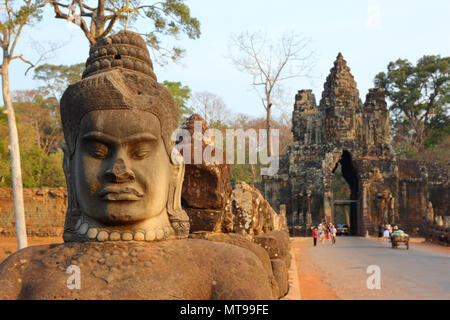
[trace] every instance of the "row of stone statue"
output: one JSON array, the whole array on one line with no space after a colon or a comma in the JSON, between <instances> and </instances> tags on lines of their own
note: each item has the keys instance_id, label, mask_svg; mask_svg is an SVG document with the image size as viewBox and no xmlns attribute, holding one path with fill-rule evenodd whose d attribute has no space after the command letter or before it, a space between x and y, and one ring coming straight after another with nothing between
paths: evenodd
<instances>
[{"instance_id":1,"label":"row of stone statue","mask_svg":"<svg viewBox=\"0 0 450 320\"><path fill-rule=\"evenodd\" d=\"M68 190L68 207L64 229L64 243L23 249L11 256L0 265L0 299L278 299L288 292L288 269L290 265L289 241L284 214L276 213L256 189L244 183L237 183L233 188L229 181L230 166L226 164L202 164L184 165L180 154L176 154L172 134L177 129L179 113L177 104L167 89L157 82L145 43L137 33L123 31L106 39L91 49L82 80L68 87L61 100L61 116L66 146L63 166ZM68 268L78 268L80 285L75 287L68 285ZM193 121L203 121L202 131L207 129L206 122L195 115L185 123L184 129L191 130Z\"/></svg>"}]
</instances>

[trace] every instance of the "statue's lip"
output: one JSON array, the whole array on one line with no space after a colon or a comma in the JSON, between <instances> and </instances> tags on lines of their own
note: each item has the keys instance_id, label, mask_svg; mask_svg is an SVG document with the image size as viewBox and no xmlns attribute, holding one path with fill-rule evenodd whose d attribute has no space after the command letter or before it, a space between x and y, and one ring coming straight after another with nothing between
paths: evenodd
<instances>
[{"instance_id":1,"label":"statue's lip","mask_svg":"<svg viewBox=\"0 0 450 320\"><path fill-rule=\"evenodd\" d=\"M132 187L116 186L105 186L98 191L98 196L105 200L117 201L126 200L130 201L140 200L143 196L144 195Z\"/></svg>"}]
</instances>

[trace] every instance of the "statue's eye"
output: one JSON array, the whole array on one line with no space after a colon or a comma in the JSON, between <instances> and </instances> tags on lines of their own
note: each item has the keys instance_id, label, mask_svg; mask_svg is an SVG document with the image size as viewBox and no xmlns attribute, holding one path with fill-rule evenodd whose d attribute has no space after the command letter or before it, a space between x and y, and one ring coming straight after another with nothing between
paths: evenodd
<instances>
[{"instance_id":1,"label":"statue's eye","mask_svg":"<svg viewBox=\"0 0 450 320\"><path fill-rule=\"evenodd\" d=\"M143 159L149 156L151 151L151 149L149 145L145 143L146 144L138 144L134 146L130 149L130 156L135 159Z\"/></svg>"},{"instance_id":2,"label":"statue's eye","mask_svg":"<svg viewBox=\"0 0 450 320\"><path fill-rule=\"evenodd\" d=\"M108 148L105 144L95 141L88 141L86 145L87 150L90 155L95 158L102 159L106 157L108 153Z\"/></svg>"}]
</instances>

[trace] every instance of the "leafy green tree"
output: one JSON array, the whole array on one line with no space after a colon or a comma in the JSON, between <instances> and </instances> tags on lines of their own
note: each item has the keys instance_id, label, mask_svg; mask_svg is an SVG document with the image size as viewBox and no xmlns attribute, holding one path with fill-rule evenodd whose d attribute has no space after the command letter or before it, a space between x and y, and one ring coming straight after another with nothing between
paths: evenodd
<instances>
[{"instance_id":1,"label":"leafy green tree","mask_svg":"<svg viewBox=\"0 0 450 320\"><path fill-rule=\"evenodd\" d=\"M439 114L434 116L433 116L428 125L429 133L425 141L425 145L428 147L433 147L441 143L445 138L450 136L450 116L446 114Z\"/></svg>"},{"instance_id":2,"label":"leafy green tree","mask_svg":"<svg viewBox=\"0 0 450 320\"><path fill-rule=\"evenodd\" d=\"M62 168L63 151L58 150L47 155L36 140L36 128L31 124L21 119L21 114L17 112L19 139L21 147L20 150L22 168L23 186L27 188L44 186L49 187L64 187L65 183L64 174ZM12 187L11 163L9 158L8 143L8 129L6 115L0 115L0 187Z\"/></svg>"},{"instance_id":3,"label":"leafy green tree","mask_svg":"<svg viewBox=\"0 0 450 320\"><path fill-rule=\"evenodd\" d=\"M163 83L169 90L174 97L177 102L180 109L180 117L179 124L182 124L189 116L193 114L193 109L186 105L191 96L191 90L188 86L184 86L179 82L173 82L165 80Z\"/></svg>"},{"instance_id":4,"label":"leafy green tree","mask_svg":"<svg viewBox=\"0 0 450 320\"><path fill-rule=\"evenodd\" d=\"M411 64L408 60L400 59L394 62L390 62L387 67L387 73L381 72L376 75L374 82L376 86L382 88L391 102L390 109L394 126L398 124L409 126L407 137L409 136L412 144L420 154L425 149L425 141L430 123L434 117L447 114L449 109L450 95L450 57L444 57L442 58L438 55L425 56L418 60L418 61L416 65Z\"/></svg>"},{"instance_id":5,"label":"leafy green tree","mask_svg":"<svg viewBox=\"0 0 450 320\"><path fill-rule=\"evenodd\" d=\"M162 41L162 36L169 36L177 38L183 34L187 35L190 39L197 39L200 35L200 24L198 20L191 16L189 7L184 2L184 0L170 0L152 1L148 5L148 1L134 0L98 0L96 6L90 6L88 0L51 0L57 18L64 19L79 26L92 46L113 32L118 23L119 27L126 30L129 25L131 27L142 18L151 20L154 23L145 22L149 29L144 31L144 35L148 45L155 53L154 58L158 63L163 64L167 63L167 58L175 61L179 59L185 51L181 48L175 47L170 48L164 45Z\"/></svg>"},{"instance_id":6,"label":"leafy green tree","mask_svg":"<svg viewBox=\"0 0 450 320\"><path fill-rule=\"evenodd\" d=\"M40 91L47 91L59 102L60 98L68 85L76 82L81 80L82 72L84 71L85 63L80 63L72 65L57 65L45 64L41 65L34 69L34 75L33 79L43 81L45 85L40 87Z\"/></svg>"},{"instance_id":7,"label":"leafy green tree","mask_svg":"<svg viewBox=\"0 0 450 320\"><path fill-rule=\"evenodd\" d=\"M20 122L27 124L35 129L34 135L34 139L46 155L55 152L62 147L64 140L61 123L60 122L59 109L58 104L53 97L45 98L45 92L37 90L30 90L26 91L14 91L14 107Z\"/></svg>"}]
</instances>

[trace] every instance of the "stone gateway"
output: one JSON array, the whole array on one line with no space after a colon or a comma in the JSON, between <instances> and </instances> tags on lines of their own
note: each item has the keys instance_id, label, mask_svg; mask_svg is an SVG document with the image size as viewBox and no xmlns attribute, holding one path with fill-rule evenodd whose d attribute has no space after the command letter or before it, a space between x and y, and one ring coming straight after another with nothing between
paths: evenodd
<instances>
[{"instance_id":1,"label":"stone gateway","mask_svg":"<svg viewBox=\"0 0 450 320\"><path fill-rule=\"evenodd\" d=\"M276 176L263 176L261 191L272 207L278 208L282 204L286 204L286 212L290 230L303 229L303 232L309 232L311 227L323 221L335 222L334 208L343 204L348 207L348 221L352 234L363 236L367 233L376 234L378 222L402 225L403 229L413 234L421 231L423 224L422 217L426 215L427 205L431 202L435 212L442 216L449 216L448 204L449 187L447 170L436 163L413 160L396 160L390 141L389 114L385 100L385 96L381 89L370 89L363 104L360 99L356 83L343 56L339 53L332 69L325 82L321 100L318 106L311 90L301 90L296 94L292 122L292 130L294 141L288 148L286 154L280 156L280 170ZM334 172L340 165L342 174L350 189L350 199L334 199L332 191Z\"/></svg>"}]
</instances>

